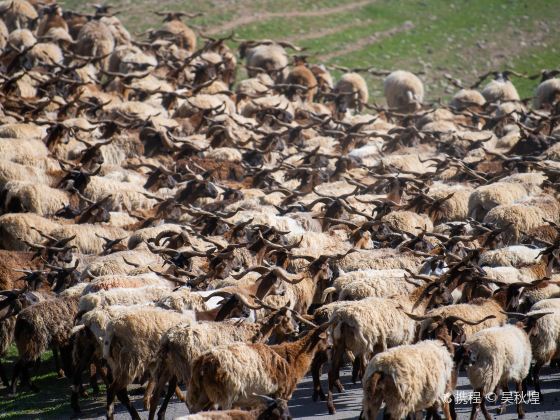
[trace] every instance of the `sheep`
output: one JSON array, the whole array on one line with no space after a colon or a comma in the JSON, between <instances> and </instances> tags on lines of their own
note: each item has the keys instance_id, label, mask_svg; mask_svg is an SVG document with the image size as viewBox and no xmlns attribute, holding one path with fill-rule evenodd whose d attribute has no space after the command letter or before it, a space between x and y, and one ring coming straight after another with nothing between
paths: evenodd
<instances>
[{"instance_id":1,"label":"sheep","mask_svg":"<svg viewBox=\"0 0 560 420\"><path fill-rule=\"evenodd\" d=\"M3 187L9 181L22 181L35 182L39 184L46 184L49 178L43 171L35 167L29 167L25 165L5 160L0 160L0 187Z\"/></svg>"},{"instance_id":2,"label":"sheep","mask_svg":"<svg viewBox=\"0 0 560 420\"><path fill-rule=\"evenodd\" d=\"M366 83L362 76L357 73L345 73L336 84L334 88L334 92L337 96L335 103L338 112L344 114L349 109L354 109L358 111L361 111L364 105L368 103L369 95L368 88Z\"/></svg>"},{"instance_id":3,"label":"sheep","mask_svg":"<svg viewBox=\"0 0 560 420\"><path fill-rule=\"evenodd\" d=\"M259 321L255 323L234 321L215 322L183 323L169 329L162 337L157 355L157 363L152 375L157 381L152 394L152 399L150 403L150 420L154 415L158 398L165 383L169 382L172 390L173 383L179 380L185 383L189 383L191 376L191 367L196 358L216 346L241 342L246 343L265 342L275 330L281 328L288 332L290 331L284 325L292 320L287 315L287 307L284 307ZM165 400L157 417L164 417L169 394Z\"/></svg>"},{"instance_id":4,"label":"sheep","mask_svg":"<svg viewBox=\"0 0 560 420\"><path fill-rule=\"evenodd\" d=\"M322 297L324 303L328 294L334 292L338 295L339 300L359 300L365 297L388 297L408 293L415 289L414 285L404 280L407 271L398 269L380 270L360 270L342 274L334 281L332 286L324 290Z\"/></svg>"},{"instance_id":5,"label":"sheep","mask_svg":"<svg viewBox=\"0 0 560 420\"><path fill-rule=\"evenodd\" d=\"M93 293L102 290L108 290L114 288L128 288L150 286L166 286L170 289L174 287L174 283L159 277L153 273L138 275L107 275L98 277L91 281L84 289L83 294Z\"/></svg>"},{"instance_id":6,"label":"sheep","mask_svg":"<svg viewBox=\"0 0 560 420\"><path fill-rule=\"evenodd\" d=\"M35 8L26 0L4 0L0 5L0 14L5 22L10 32L19 29L33 29L33 28L38 20L38 14Z\"/></svg>"},{"instance_id":7,"label":"sheep","mask_svg":"<svg viewBox=\"0 0 560 420\"><path fill-rule=\"evenodd\" d=\"M309 68L314 75L318 83L318 90L322 92L328 92L332 90L334 86L332 75L327 70L324 65L313 65Z\"/></svg>"},{"instance_id":8,"label":"sheep","mask_svg":"<svg viewBox=\"0 0 560 420\"><path fill-rule=\"evenodd\" d=\"M221 410L200 412L200 413L177 417L176 420L228 420L232 419L241 420L285 420L291 418L289 414L288 407L285 401L280 399L274 400L265 396L260 396L261 398L265 398L269 403L265 406L259 407L249 411L243 410Z\"/></svg>"},{"instance_id":9,"label":"sheep","mask_svg":"<svg viewBox=\"0 0 560 420\"><path fill-rule=\"evenodd\" d=\"M251 97L264 94L268 92L270 86L274 85L274 82L267 73L259 73L253 77L242 80L237 83L236 89L236 93L238 97L248 96Z\"/></svg>"},{"instance_id":10,"label":"sheep","mask_svg":"<svg viewBox=\"0 0 560 420\"><path fill-rule=\"evenodd\" d=\"M461 89L454 95L449 104L450 106L455 108L458 110L468 109L472 107L483 107L486 101L484 97L481 93L476 90L468 89Z\"/></svg>"},{"instance_id":11,"label":"sheep","mask_svg":"<svg viewBox=\"0 0 560 420\"><path fill-rule=\"evenodd\" d=\"M14 333L17 314L24 308L44 300L52 297L51 293L41 292L26 292L23 288L19 290L7 290L12 288L0 287L4 298L1 302L2 306L2 318L0 321L0 358L4 356L14 341ZM0 379L5 386L9 388L10 384L5 372L0 359Z\"/></svg>"},{"instance_id":12,"label":"sheep","mask_svg":"<svg viewBox=\"0 0 560 420\"><path fill-rule=\"evenodd\" d=\"M66 22L62 16L62 10L60 6L54 4L54 5L45 7L42 9L43 15L38 24L37 29L37 36L41 37L43 36L47 36L49 30L56 28L62 29L63 31L68 32L68 26Z\"/></svg>"},{"instance_id":13,"label":"sheep","mask_svg":"<svg viewBox=\"0 0 560 420\"><path fill-rule=\"evenodd\" d=\"M488 250L481 253L478 263L481 266L487 266L492 267L505 266L520 267L529 265L537 262L541 252L543 249L529 247L522 245L514 245L492 250Z\"/></svg>"},{"instance_id":14,"label":"sheep","mask_svg":"<svg viewBox=\"0 0 560 420\"><path fill-rule=\"evenodd\" d=\"M408 269L414 271L422 264L422 258L411 254L402 253L390 248L383 248L371 250L360 250L347 255L339 261L339 269L345 272L370 269Z\"/></svg>"},{"instance_id":15,"label":"sheep","mask_svg":"<svg viewBox=\"0 0 560 420\"><path fill-rule=\"evenodd\" d=\"M288 58L286 52L282 46L276 43L258 44L257 45L246 43L240 44L240 58L246 58L246 65L249 77L255 77L261 70L268 74L277 82L282 82L287 75Z\"/></svg>"},{"instance_id":16,"label":"sheep","mask_svg":"<svg viewBox=\"0 0 560 420\"><path fill-rule=\"evenodd\" d=\"M532 370L532 379L534 383L536 392L541 393L539 377L540 369L549 362L554 359L558 359L560 355L560 299L547 299L540 301L533 305L527 315L539 317L532 327L529 339L531 344L533 360L535 364Z\"/></svg>"},{"instance_id":17,"label":"sheep","mask_svg":"<svg viewBox=\"0 0 560 420\"><path fill-rule=\"evenodd\" d=\"M43 237L35 230L31 229L32 226L43 232L48 234L59 227L59 224L51 220L33 213L8 213L0 216L0 247L7 250L13 250L22 251L28 249L24 241L31 243L42 243Z\"/></svg>"},{"instance_id":18,"label":"sheep","mask_svg":"<svg viewBox=\"0 0 560 420\"><path fill-rule=\"evenodd\" d=\"M74 237L69 244L76 246L79 252L85 254L98 254L104 251L104 247L105 242L101 237L105 237L113 240L119 238L127 237L127 232L122 229L108 225L94 224L65 224L55 227L50 230L50 234L54 237L58 239Z\"/></svg>"},{"instance_id":19,"label":"sheep","mask_svg":"<svg viewBox=\"0 0 560 420\"><path fill-rule=\"evenodd\" d=\"M503 236L505 244L518 244L522 232L527 232L542 225L547 215L538 207L524 204L511 204L507 205L498 205L488 212L482 222L493 224L498 228L507 228Z\"/></svg>"},{"instance_id":20,"label":"sheep","mask_svg":"<svg viewBox=\"0 0 560 420\"><path fill-rule=\"evenodd\" d=\"M0 140L0 150L3 160L10 160L19 163L18 160L25 156L37 158L46 158L48 155L48 150L42 141L38 139L23 138L15 139L2 137ZM41 132L40 128L38 132Z\"/></svg>"},{"instance_id":21,"label":"sheep","mask_svg":"<svg viewBox=\"0 0 560 420\"><path fill-rule=\"evenodd\" d=\"M9 36L9 32L6 26L6 25L2 19L0 19L0 52L3 51L7 44L8 36Z\"/></svg>"},{"instance_id":22,"label":"sheep","mask_svg":"<svg viewBox=\"0 0 560 420\"><path fill-rule=\"evenodd\" d=\"M84 267L82 271L90 276L99 277L97 276L110 275L127 274L133 270L134 266L129 264L149 265L153 264L154 267L163 264L163 259L159 256L154 254L148 250L138 249L139 250L123 251L114 252L110 254L98 257L91 261Z\"/></svg>"},{"instance_id":23,"label":"sheep","mask_svg":"<svg viewBox=\"0 0 560 420\"><path fill-rule=\"evenodd\" d=\"M195 292L186 287L182 287L167 293L156 302L156 306L175 311L182 312L191 311L200 312L209 310L202 294Z\"/></svg>"},{"instance_id":24,"label":"sheep","mask_svg":"<svg viewBox=\"0 0 560 420\"><path fill-rule=\"evenodd\" d=\"M97 308L101 308L113 305L123 305L128 306L145 303L155 302L161 299L169 293L169 287L161 286L152 285L138 288L115 288L107 290L101 290L97 292L84 295L80 298L78 307L79 315Z\"/></svg>"},{"instance_id":25,"label":"sheep","mask_svg":"<svg viewBox=\"0 0 560 420\"><path fill-rule=\"evenodd\" d=\"M536 282L535 286L524 288L519 297L518 309L523 312L533 308L541 301L550 299L560 297L560 286L559 282L560 278L559 274L552 274L549 281ZM541 274L538 279L545 278Z\"/></svg>"},{"instance_id":26,"label":"sheep","mask_svg":"<svg viewBox=\"0 0 560 420\"><path fill-rule=\"evenodd\" d=\"M382 402L386 403L385 414L397 419L403 418L410 414L433 406L438 403L443 404L446 418L450 419L448 395L452 390L450 386L454 364L452 357L452 349L447 348L446 343L438 340L426 340L413 345L403 345L388 350L373 357L366 369L363 380L364 395L363 400L363 418L369 420L375 419Z\"/></svg>"},{"instance_id":27,"label":"sheep","mask_svg":"<svg viewBox=\"0 0 560 420\"><path fill-rule=\"evenodd\" d=\"M100 22L104 24L108 27L112 34L116 45L125 45L130 44L132 39L130 34L121 22L116 16L104 16L100 18Z\"/></svg>"},{"instance_id":28,"label":"sheep","mask_svg":"<svg viewBox=\"0 0 560 420\"><path fill-rule=\"evenodd\" d=\"M430 187L427 195L435 200L445 200L430 212L434 224L452 221L458 221L465 220L468 215L468 204L469 198L473 190L469 186L461 185L450 185L435 183ZM448 196L454 194L450 197Z\"/></svg>"},{"instance_id":29,"label":"sheep","mask_svg":"<svg viewBox=\"0 0 560 420\"><path fill-rule=\"evenodd\" d=\"M22 181L9 181L4 186L5 200L4 205L7 210L13 212L31 212L43 216L53 215L64 206L70 204L70 197L66 192L40 184Z\"/></svg>"},{"instance_id":30,"label":"sheep","mask_svg":"<svg viewBox=\"0 0 560 420\"><path fill-rule=\"evenodd\" d=\"M528 196L527 190L523 185L516 183L508 183L496 182L491 184L478 187L473 191L469 197L468 206L468 216L478 221L482 221L486 214L495 207L501 205L509 205Z\"/></svg>"},{"instance_id":31,"label":"sheep","mask_svg":"<svg viewBox=\"0 0 560 420\"><path fill-rule=\"evenodd\" d=\"M103 356L107 361L111 369L113 380L107 390L107 418L114 419L114 401L115 395L119 395L119 399L123 402L133 418L139 418L138 414L128 399L126 392L126 386L133 382L135 378L149 375L152 370L161 337L167 330L178 323L192 320L192 314L185 315L172 311L167 311L159 308L145 307L140 307L135 311L130 311L117 318L109 320L103 348Z\"/></svg>"},{"instance_id":32,"label":"sheep","mask_svg":"<svg viewBox=\"0 0 560 420\"><path fill-rule=\"evenodd\" d=\"M164 19L164 24L161 30L156 32L153 36L157 36L160 34L166 36L171 36L176 44L181 48L191 53L195 51L197 43L196 33L181 21L181 17L185 14L179 13L167 13Z\"/></svg>"},{"instance_id":33,"label":"sheep","mask_svg":"<svg viewBox=\"0 0 560 420\"><path fill-rule=\"evenodd\" d=\"M516 382L517 392L523 393L522 382L528 375L532 357L531 344L526 332L522 328L512 325L504 325L504 326L488 328L480 331L467 339L463 346L463 360L467 361L467 374L474 390L480 394L480 401L473 403L471 418L476 419L478 411L481 407L484 415L487 420L491 419L485 406L485 397L491 393L498 393L500 388L508 391L507 383L510 379ZM517 410L519 418L524 418L522 402L517 401ZM498 413L502 413L505 408L504 404Z\"/></svg>"},{"instance_id":34,"label":"sheep","mask_svg":"<svg viewBox=\"0 0 560 420\"><path fill-rule=\"evenodd\" d=\"M540 83L535 91L533 102L533 107L536 109L542 109L553 105L558 101L560 92L560 79L556 78L551 78Z\"/></svg>"},{"instance_id":35,"label":"sheep","mask_svg":"<svg viewBox=\"0 0 560 420\"><path fill-rule=\"evenodd\" d=\"M329 389L327 399L327 404L330 414L335 413L335 408L332 395L332 390L337 380L344 351L349 349L363 365L367 354L382 352L392 347L404 344L411 344L415 336L416 323L406 315L406 312L416 311L421 314L430 306L439 301L450 301L451 297L443 285L436 283L429 283L424 286L417 288L414 292L389 298L382 298L372 297L340 306L336 306L329 320L332 325L334 346L331 369L329 373Z\"/></svg>"},{"instance_id":36,"label":"sheep","mask_svg":"<svg viewBox=\"0 0 560 420\"><path fill-rule=\"evenodd\" d=\"M410 112L417 110L422 104L424 97L424 88L420 79L412 73L405 71L399 70L393 72L386 77L384 81L384 94L389 108L394 108L401 111Z\"/></svg>"},{"instance_id":37,"label":"sheep","mask_svg":"<svg viewBox=\"0 0 560 420\"><path fill-rule=\"evenodd\" d=\"M142 305L125 306L117 305L112 305L101 308L96 308L82 314L78 313L77 325L73 330L74 343L73 341L72 357L75 367L73 374L72 383L71 405L75 413L80 413L79 400L79 394L82 384L82 371L92 363L103 378L106 384L109 385L107 378L103 373L101 366L103 347L107 332L107 327L110 321L131 312L137 312ZM92 383L96 394L98 391L96 382Z\"/></svg>"},{"instance_id":38,"label":"sheep","mask_svg":"<svg viewBox=\"0 0 560 420\"><path fill-rule=\"evenodd\" d=\"M328 336L326 330L330 324L324 324L310 330L297 341L271 346L263 344L237 344L218 346L203 354L193 362L192 375L187 388L187 404L191 411L197 412L207 407L217 406L223 409L230 409L233 405L250 407L257 403L253 394L262 394L289 400L296 386L308 369L316 352L326 348Z\"/></svg>"},{"instance_id":39,"label":"sheep","mask_svg":"<svg viewBox=\"0 0 560 420\"><path fill-rule=\"evenodd\" d=\"M48 346L61 350L63 358L64 368L67 375L70 371L70 339L73 322L78 310L78 296L73 296L64 297L45 300L22 310L17 317L14 332L15 341L18 351L19 358L14 368L11 386L12 392L15 393L17 377L21 374L23 384L28 385L32 390L37 390L36 386L31 383L28 371L29 364L37 360L43 352L47 350Z\"/></svg>"},{"instance_id":40,"label":"sheep","mask_svg":"<svg viewBox=\"0 0 560 420\"><path fill-rule=\"evenodd\" d=\"M514 85L507 78L500 74L497 78L489 82L484 88L481 92L485 99L489 103L493 103L511 101L519 101L520 99L519 95Z\"/></svg>"},{"instance_id":41,"label":"sheep","mask_svg":"<svg viewBox=\"0 0 560 420\"><path fill-rule=\"evenodd\" d=\"M29 64L30 67L34 67L44 65L48 65L52 66L63 63L64 59L63 53L60 47L56 44L48 42L50 43L39 43L35 44L27 54L25 58Z\"/></svg>"},{"instance_id":42,"label":"sheep","mask_svg":"<svg viewBox=\"0 0 560 420\"><path fill-rule=\"evenodd\" d=\"M91 20L82 26L78 34L76 42L75 51L78 54L82 56L103 57L103 67L106 67L109 55L113 50L115 46L115 40L109 27L104 23L99 20Z\"/></svg>"},{"instance_id":43,"label":"sheep","mask_svg":"<svg viewBox=\"0 0 560 420\"><path fill-rule=\"evenodd\" d=\"M390 228L400 231L418 234L423 231L427 231L429 232L433 230L433 224L429 217L424 214L420 214L410 211L398 210L400 211L393 211L381 218L381 221L386 222Z\"/></svg>"},{"instance_id":44,"label":"sheep","mask_svg":"<svg viewBox=\"0 0 560 420\"><path fill-rule=\"evenodd\" d=\"M318 83L312 71L306 66L304 61L298 61L297 59L294 67L287 75L285 83L288 85L298 85L296 86L287 86L286 96L290 99L293 100L294 95L298 93L303 100L311 103L317 91L317 87ZM299 86L303 86L304 92L298 92L303 89Z\"/></svg>"}]
</instances>

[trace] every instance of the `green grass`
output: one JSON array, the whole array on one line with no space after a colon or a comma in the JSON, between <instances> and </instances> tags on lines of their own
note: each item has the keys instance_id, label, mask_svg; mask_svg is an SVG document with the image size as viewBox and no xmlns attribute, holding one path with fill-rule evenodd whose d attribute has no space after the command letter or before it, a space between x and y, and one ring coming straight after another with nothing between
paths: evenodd
<instances>
[{"instance_id":1,"label":"green grass","mask_svg":"<svg viewBox=\"0 0 560 420\"><path fill-rule=\"evenodd\" d=\"M236 37L248 39L289 39L307 48L311 61L320 59L322 55L336 53L326 64L337 64L349 67L372 67L388 70L402 68L421 73L426 84L427 96L432 99L449 96L455 89L449 86L442 76L447 73L469 85L486 71L510 68L534 74L544 68L558 67L560 62L555 45L560 45L560 2L552 0L373 0L360 7L316 17L307 16L259 18L247 24L235 28ZM116 0L111 2L122 11L119 16L133 34L158 26L160 18L150 12L157 10L179 10L191 12L200 11L206 15L187 21L202 32L219 30L221 25L242 16L266 13L300 12L313 11L356 3L348 0L280 0L213 0L206 2L188 2L184 0L166 0L155 3L144 0ZM415 24L412 30L401 32L369 44L360 42L373 34L401 26L406 20ZM530 96L536 85L536 81L514 80L522 97ZM367 77L373 100L380 99L382 82L380 78ZM87 10L87 6L80 0L65 0L66 7ZM316 38L312 35L328 29L329 33ZM356 45L362 46L356 51L345 51ZM311 38L298 42L299 37Z\"/></svg>"},{"instance_id":2,"label":"green grass","mask_svg":"<svg viewBox=\"0 0 560 420\"><path fill-rule=\"evenodd\" d=\"M15 397L8 396L6 388L0 388L0 420L9 419L53 419L70 418L72 411L69 404L70 398L70 384L67 378L58 379L56 371L55 373L52 351L43 353L38 372L32 373L34 384L39 387L39 392L35 393L27 390L23 391L19 390ZM3 358L3 364L11 369L17 357L17 351L13 345L9 351L7 356ZM83 410L87 410L94 405L99 406L99 399L96 403L92 398L82 399L80 403ZM99 384L102 396L106 386Z\"/></svg>"}]
</instances>

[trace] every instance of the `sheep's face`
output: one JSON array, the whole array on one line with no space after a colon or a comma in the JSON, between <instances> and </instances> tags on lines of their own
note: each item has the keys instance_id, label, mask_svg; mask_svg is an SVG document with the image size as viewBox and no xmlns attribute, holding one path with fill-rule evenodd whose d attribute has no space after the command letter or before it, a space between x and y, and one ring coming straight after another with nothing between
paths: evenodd
<instances>
[{"instance_id":1,"label":"sheep's face","mask_svg":"<svg viewBox=\"0 0 560 420\"><path fill-rule=\"evenodd\" d=\"M275 325L271 339L271 342L277 343L281 343L289 337L294 336L299 333L299 325L297 321L287 310L283 308L276 314L274 319Z\"/></svg>"},{"instance_id":2,"label":"sheep's face","mask_svg":"<svg viewBox=\"0 0 560 420\"><path fill-rule=\"evenodd\" d=\"M459 369L462 365L468 368L473 366L477 362L478 356L474 349L462 346L456 351L455 356L457 366Z\"/></svg>"}]
</instances>

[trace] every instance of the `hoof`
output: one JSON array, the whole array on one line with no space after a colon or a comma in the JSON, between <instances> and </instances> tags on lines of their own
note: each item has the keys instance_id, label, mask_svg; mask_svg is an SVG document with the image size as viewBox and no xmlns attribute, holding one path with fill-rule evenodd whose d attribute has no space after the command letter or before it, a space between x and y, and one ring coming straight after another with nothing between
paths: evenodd
<instances>
[{"instance_id":1,"label":"hoof","mask_svg":"<svg viewBox=\"0 0 560 420\"><path fill-rule=\"evenodd\" d=\"M313 393L312 400L316 402L317 401L319 400L324 401L326 400L326 395L321 391L314 391Z\"/></svg>"}]
</instances>

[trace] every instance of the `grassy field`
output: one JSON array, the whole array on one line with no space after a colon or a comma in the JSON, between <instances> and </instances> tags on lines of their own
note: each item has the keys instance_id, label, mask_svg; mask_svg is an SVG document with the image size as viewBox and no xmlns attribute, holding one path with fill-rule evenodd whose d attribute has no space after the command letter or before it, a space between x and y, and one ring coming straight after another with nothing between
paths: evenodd
<instances>
[{"instance_id":1,"label":"grassy field","mask_svg":"<svg viewBox=\"0 0 560 420\"><path fill-rule=\"evenodd\" d=\"M276 39L289 40L307 48L311 61L355 67L372 66L379 69L390 70L401 68L420 73L425 82L429 100L447 96L455 90L442 76L447 73L467 84L476 80L478 75L490 70L509 68L534 74L545 68L554 68L560 65L560 3L556 0L385 0L363 1L335 0L212 0L205 2L188 2L184 0L165 0L158 2L115 0L110 2L121 11L119 16L132 33L138 34L148 29L158 27L160 18L151 12L158 10L178 10L190 12L203 12L204 16L193 19L189 22L198 32L215 35L226 34L234 31L239 39ZM514 81L523 97L531 96L535 85L534 81L519 79ZM375 101L381 98L381 78L368 77L369 87ZM61 2L68 8L88 10L83 0L69 0Z\"/></svg>"}]
</instances>

